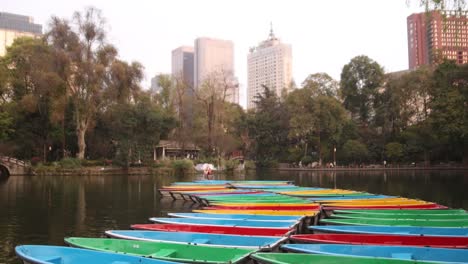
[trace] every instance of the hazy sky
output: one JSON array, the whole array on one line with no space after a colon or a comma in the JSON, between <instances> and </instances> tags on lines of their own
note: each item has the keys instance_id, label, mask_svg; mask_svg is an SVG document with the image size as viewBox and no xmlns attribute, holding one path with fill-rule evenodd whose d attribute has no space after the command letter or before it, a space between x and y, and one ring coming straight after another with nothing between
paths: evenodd
<instances>
[{"instance_id":1,"label":"hazy sky","mask_svg":"<svg viewBox=\"0 0 468 264\"><path fill-rule=\"evenodd\" d=\"M22 14L34 17L35 22L43 25L45 31L52 15L71 18L73 12L91 6L101 9L108 23L109 41L117 47L122 59L130 61L135 60L141 62L145 67L146 79L143 86L148 87L151 79L156 73L171 73L171 51L181 45L192 45L195 38L204 36L208 37L232 40L235 46L235 70L241 85L241 105L245 105L247 77L246 69L248 48L267 38L271 21L275 33L282 41L292 45L293 57L293 78L299 86L310 73L325 72L338 80L343 66L357 55L366 55L375 60L388 72L408 69L406 17L412 13L424 11L418 4L419 0L411 0L409 5L406 0L228 0L136 0L132 1L90 0L0 0L0 11Z\"/></svg>"}]
</instances>

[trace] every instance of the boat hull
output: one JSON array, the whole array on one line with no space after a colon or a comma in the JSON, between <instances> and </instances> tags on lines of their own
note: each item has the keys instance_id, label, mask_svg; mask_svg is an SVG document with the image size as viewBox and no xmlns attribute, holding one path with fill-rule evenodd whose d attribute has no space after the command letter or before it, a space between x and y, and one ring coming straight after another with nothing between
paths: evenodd
<instances>
[{"instance_id":1,"label":"boat hull","mask_svg":"<svg viewBox=\"0 0 468 264\"><path fill-rule=\"evenodd\" d=\"M437 237L412 235L382 235L360 234L307 234L303 235L294 235L290 236L291 240L301 243L316 243L321 244L325 243L330 244L341 244L364 245L389 245L412 246L437 247L444 248L468 248L468 237L453 237L448 236L444 237Z\"/></svg>"},{"instance_id":2,"label":"boat hull","mask_svg":"<svg viewBox=\"0 0 468 264\"><path fill-rule=\"evenodd\" d=\"M294 231L289 229L269 228L259 228L237 227L210 226L208 225L204 226L196 225L169 224L142 224L140 225L132 225L131 228L141 230L159 231L180 232L191 232L202 233L225 234L233 235L256 236L285 236L289 234Z\"/></svg>"}]
</instances>

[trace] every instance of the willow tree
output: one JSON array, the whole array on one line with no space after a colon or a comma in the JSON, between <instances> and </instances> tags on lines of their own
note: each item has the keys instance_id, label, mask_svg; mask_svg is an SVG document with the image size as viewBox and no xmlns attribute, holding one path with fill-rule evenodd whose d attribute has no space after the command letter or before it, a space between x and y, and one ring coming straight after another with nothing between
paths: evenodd
<instances>
[{"instance_id":1,"label":"willow tree","mask_svg":"<svg viewBox=\"0 0 468 264\"><path fill-rule=\"evenodd\" d=\"M77 158L84 159L86 148L85 136L95 117L96 113L102 105L104 92L106 87L106 79L109 75L110 68L117 54L116 48L106 42L105 22L100 11L91 7L86 9L83 13L75 12L71 21L54 17L53 16L50 30L47 34L51 43L60 53L63 58L65 69L63 73L66 77L67 93L68 97L72 102L78 149Z\"/></svg>"}]
</instances>

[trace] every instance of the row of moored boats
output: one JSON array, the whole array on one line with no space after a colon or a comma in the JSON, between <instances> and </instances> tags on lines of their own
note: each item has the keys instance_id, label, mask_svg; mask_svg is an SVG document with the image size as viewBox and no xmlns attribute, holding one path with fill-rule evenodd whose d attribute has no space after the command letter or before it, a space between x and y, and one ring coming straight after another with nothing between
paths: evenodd
<instances>
[{"instance_id":1,"label":"row of moored boats","mask_svg":"<svg viewBox=\"0 0 468 264\"><path fill-rule=\"evenodd\" d=\"M65 238L65 243L71 247L32 245L16 246L16 253L26 263L68 264L75 263L109 263L116 264L145 263L292 263L390 264L429 263L468 263L468 214L465 210L448 208L435 203L412 199L347 190L295 186L291 181L234 181L205 180L193 182L176 182L159 190L163 196L199 203L202 207L189 213L169 213L167 217L150 217L151 224L136 224L131 226L131 230L105 230L106 238L91 238L73 237Z\"/></svg>"}]
</instances>

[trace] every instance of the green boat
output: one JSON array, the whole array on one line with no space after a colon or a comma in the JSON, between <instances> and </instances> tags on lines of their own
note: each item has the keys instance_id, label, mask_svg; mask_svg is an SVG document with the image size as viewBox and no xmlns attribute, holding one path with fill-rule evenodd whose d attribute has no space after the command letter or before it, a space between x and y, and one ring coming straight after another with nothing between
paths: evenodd
<instances>
[{"instance_id":1,"label":"green boat","mask_svg":"<svg viewBox=\"0 0 468 264\"><path fill-rule=\"evenodd\" d=\"M356 219L393 219L398 220L402 219L415 220L438 220L445 221L464 220L468 220L468 214L462 215L464 214L454 215L429 215L407 214L396 214L392 215L388 214L333 214L329 216L332 218Z\"/></svg>"},{"instance_id":2,"label":"green boat","mask_svg":"<svg viewBox=\"0 0 468 264\"><path fill-rule=\"evenodd\" d=\"M468 215L468 212L462 209L452 209L430 210L423 210L425 209L417 210L406 209L388 210L375 210L369 209L367 210L334 210L334 213L347 214L379 214L377 215L385 214L389 214L393 215L398 214L404 214L427 215L453 215L455 214Z\"/></svg>"},{"instance_id":3,"label":"green boat","mask_svg":"<svg viewBox=\"0 0 468 264\"><path fill-rule=\"evenodd\" d=\"M213 247L197 245L154 242L130 240L118 239L94 238L87 238L71 237L65 239L65 243L77 247L88 249L141 256L171 261L190 263L198 263L219 264L224 263L228 264L233 263L240 263L252 253L256 250L219 247Z\"/></svg>"},{"instance_id":4,"label":"green boat","mask_svg":"<svg viewBox=\"0 0 468 264\"><path fill-rule=\"evenodd\" d=\"M345 225L362 225L366 226L369 225L392 226L409 226L432 227L468 227L468 220L455 220L451 221L435 220L422 220L394 219L368 219L363 218L359 219L323 219L319 222L324 224Z\"/></svg>"},{"instance_id":5,"label":"green boat","mask_svg":"<svg viewBox=\"0 0 468 264\"><path fill-rule=\"evenodd\" d=\"M337 264L335 263L344 264L417 264L428 264L434 262L426 262L411 260L388 259L380 258L351 257L345 256L334 256L314 254L298 253L256 253L251 255L251 258L261 263L276 264L290 264L305 263L328 264Z\"/></svg>"}]
</instances>

